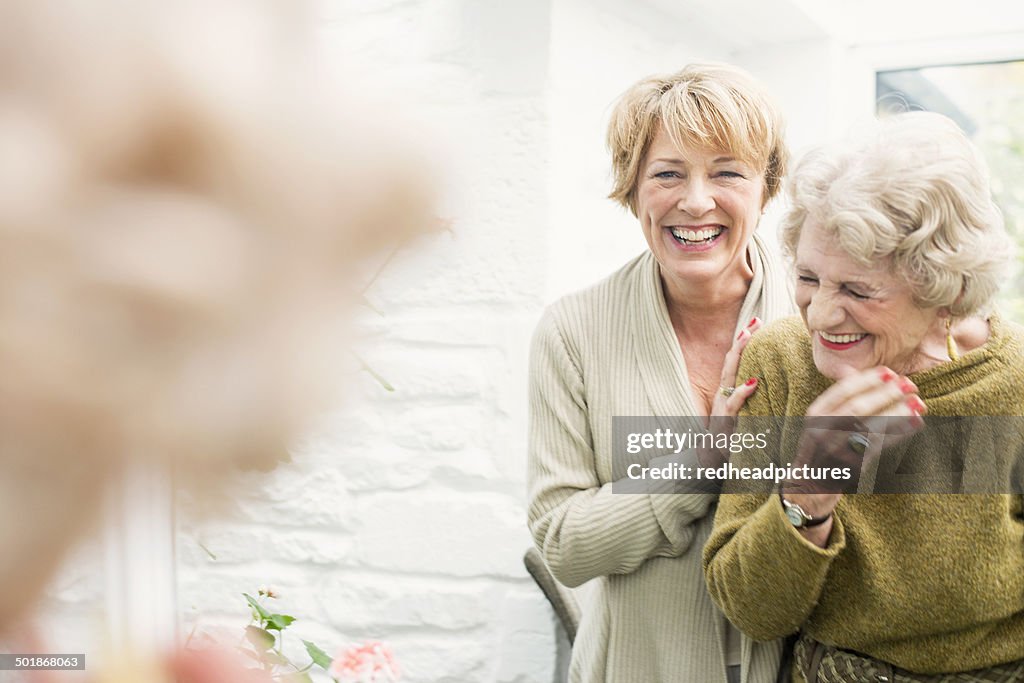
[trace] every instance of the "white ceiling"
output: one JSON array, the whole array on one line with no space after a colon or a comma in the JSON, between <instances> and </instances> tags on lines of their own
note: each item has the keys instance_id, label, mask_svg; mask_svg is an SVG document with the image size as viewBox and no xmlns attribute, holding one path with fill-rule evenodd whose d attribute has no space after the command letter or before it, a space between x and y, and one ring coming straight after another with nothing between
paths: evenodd
<instances>
[{"instance_id":1,"label":"white ceiling","mask_svg":"<svg viewBox=\"0 0 1024 683\"><path fill-rule=\"evenodd\" d=\"M1024 32L1024 3L1020 0L975 0L971 2L947 0L647 0L647 4L676 19L691 30L697 28L707 37L730 50L748 50L763 45L784 43L829 37L848 45L857 45Z\"/></svg>"},{"instance_id":2,"label":"white ceiling","mask_svg":"<svg viewBox=\"0 0 1024 683\"><path fill-rule=\"evenodd\" d=\"M798 7L831 34L846 43L854 45L912 40L932 40L944 37L967 37L1024 31L1024 3L1019 0L976 0L969 2L961 0L782 0Z\"/></svg>"},{"instance_id":3,"label":"white ceiling","mask_svg":"<svg viewBox=\"0 0 1024 683\"><path fill-rule=\"evenodd\" d=\"M647 4L657 8L667 15L678 19L680 27L685 27L689 33L696 29L711 42L719 44L731 51L748 49L767 44L793 42L823 36L823 30L817 21L790 0L647 0Z\"/></svg>"}]
</instances>

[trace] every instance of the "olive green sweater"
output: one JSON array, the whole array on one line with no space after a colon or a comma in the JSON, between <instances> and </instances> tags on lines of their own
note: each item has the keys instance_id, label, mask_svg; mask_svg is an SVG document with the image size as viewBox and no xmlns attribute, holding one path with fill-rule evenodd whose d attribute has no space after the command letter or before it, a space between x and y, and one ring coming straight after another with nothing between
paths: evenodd
<instances>
[{"instance_id":1,"label":"olive green sweater","mask_svg":"<svg viewBox=\"0 0 1024 683\"><path fill-rule=\"evenodd\" d=\"M703 551L706 578L712 598L734 624L754 639L772 639L802 630L820 642L865 654L917 673L959 672L1024 658L1024 525L1021 496L993 494L856 494L843 496L834 511L835 520L827 546L822 549L805 540L787 521L777 494L722 494L711 536ZM955 360L911 376L932 416L991 415L1024 415L1024 329L992 316L987 344ZM798 317L778 321L755 336L744 353L740 376L761 376L760 386L743 411L750 415L804 415L810 403L832 383L813 366L809 336Z\"/></svg>"}]
</instances>

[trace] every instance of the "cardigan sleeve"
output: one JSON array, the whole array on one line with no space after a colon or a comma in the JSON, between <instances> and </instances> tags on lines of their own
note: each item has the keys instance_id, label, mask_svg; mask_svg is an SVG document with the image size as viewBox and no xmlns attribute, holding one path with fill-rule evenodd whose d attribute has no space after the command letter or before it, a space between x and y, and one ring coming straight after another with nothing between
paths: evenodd
<instances>
[{"instance_id":1,"label":"cardigan sleeve","mask_svg":"<svg viewBox=\"0 0 1024 683\"><path fill-rule=\"evenodd\" d=\"M688 550L694 538L693 522L705 517L715 498L712 494L692 493L666 494L612 494L612 482L600 482L589 424L587 400L578 351L568 342L555 310L548 309L538 326L531 345L529 404L529 524L533 539L553 575L562 583L573 588L595 577L633 572L651 557L678 557Z\"/></svg>"},{"instance_id":2,"label":"cardigan sleeve","mask_svg":"<svg viewBox=\"0 0 1024 683\"><path fill-rule=\"evenodd\" d=\"M844 549L846 541L841 516L836 513L827 548L820 548L804 539L787 519L777 493L730 493L728 484L720 498L712 532L703 553L706 582L712 599L735 626L756 640L768 640L788 635L798 630L816 606L833 559ZM755 338L745 350L739 375L762 377L758 391L749 399L741 412L741 416L785 416L786 376L778 369L783 365L770 359ZM767 463L744 462L744 466Z\"/></svg>"}]
</instances>

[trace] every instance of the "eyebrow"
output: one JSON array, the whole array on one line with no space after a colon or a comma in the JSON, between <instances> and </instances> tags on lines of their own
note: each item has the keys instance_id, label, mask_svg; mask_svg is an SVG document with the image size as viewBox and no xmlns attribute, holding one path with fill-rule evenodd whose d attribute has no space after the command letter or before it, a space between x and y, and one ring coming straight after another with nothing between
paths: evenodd
<instances>
[{"instance_id":1,"label":"eyebrow","mask_svg":"<svg viewBox=\"0 0 1024 683\"><path fill-rule=\"evenodd\" d=\"M662 157L650 160L648 163L654 163L658 162L684 165L688 162L679 158L672 158ZM713 159L711 163L722 163L735 162L739 161L735 157L729 156L720 156Z\"/></svg>"}]
</instances>

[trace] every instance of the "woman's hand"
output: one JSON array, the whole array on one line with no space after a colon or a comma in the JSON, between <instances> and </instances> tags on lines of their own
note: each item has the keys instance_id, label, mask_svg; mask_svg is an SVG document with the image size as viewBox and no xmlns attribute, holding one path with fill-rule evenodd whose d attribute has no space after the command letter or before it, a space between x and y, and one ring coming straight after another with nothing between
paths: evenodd
<instances>
[{"instance_id":1,"label":"woman's hand","mask_svg":"<svg viewBox=\"0 0 1024 683\"><path fill-rule=\"evenodd\" d=\"M711 410L711 418L730 418L734 420L749 396L753 394L757 386L757 378L749 378L737 386L737 375L742 353L754 333L762 326L762 321L755 316L737 336L726 356L721 375L719 391L715 395ZM726 390L733 389L730 394Z\"/></svg>"},{"instance_id":2,"label":"woman's hand","mask_svg":"<svg viewBox=\"0 0 1024 683\"><path fill-rule=\"evenodd\" d=\"M746 401L757 389L758 378L749 378L737 386L737 374L743 351L755 332L762 326L762 321L755 316L745 328L740 331L726 355L720 379L719 389L715 394L709 418L709 432L716 434L722 433L731 434L734 430L737 416ZM726 461L728 453L715 450L708 450L699 454L700 462L706 466L719 466Z\"/></svg>"},{"instance_id":3,"label":"woman's hand","mask_svg":"<svg viewBox=\"0 0 1024 683\"><path fill-rule=\"evenodd\" d=\"M807 466L817 468L848 467L853 474L852 482L858 480L866 451L890 446L923 428L922 415L928 411L913 382L884 366L866 370L847 374L819 396L808 409L794 467ZM829 481L788 481L782 483L781 491L786 500L796 504L813 517L829 517L843 494ZM824 548L831 526L830 522L801 530L808 539Z\"/></svg>"}]
</instances>

